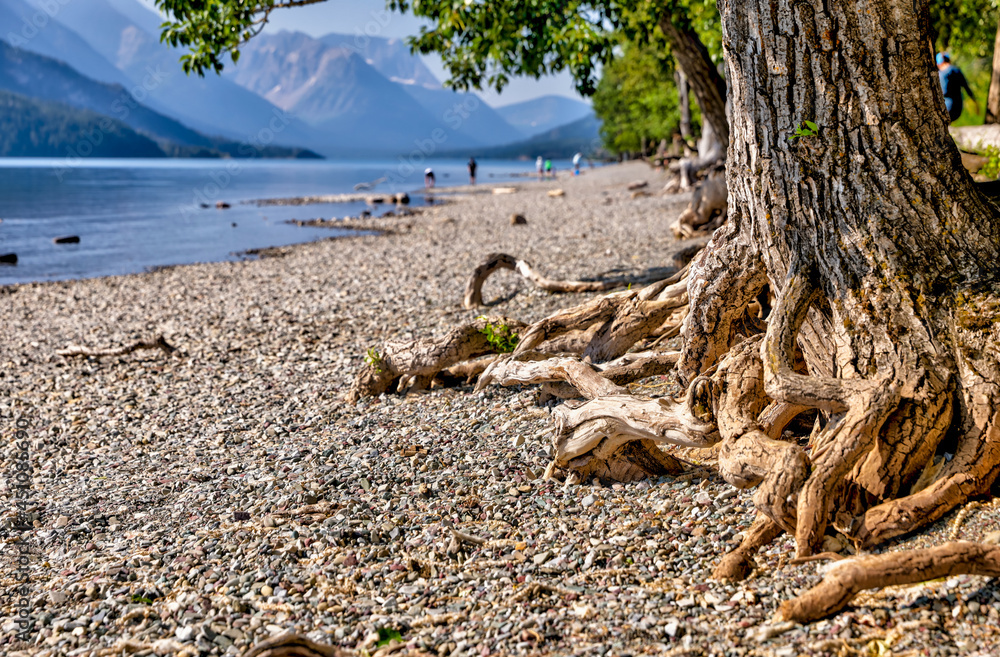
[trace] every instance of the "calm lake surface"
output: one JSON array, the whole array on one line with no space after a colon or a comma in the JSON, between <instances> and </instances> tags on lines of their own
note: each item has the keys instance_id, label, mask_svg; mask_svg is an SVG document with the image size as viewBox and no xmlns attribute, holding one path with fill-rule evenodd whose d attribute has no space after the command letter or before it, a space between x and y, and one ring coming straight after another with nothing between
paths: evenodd
<instances>
[{"instance_id":1,"label":"calm lake surface","mask_svg":"<svg viewBox=\"0 0 1000 657\"><path fill-rule=\"evenodd\" d=\"M423 191L423 166L401 167L399 161L357 161L130 160L87 160L70 167L64 159L0 158L0 254L17 253L17 266L0 266L0 285L33 281L81 278L140 272L156 266L239 259L246 250L311 241L350 233L336 229L303 227L288 224L286 220L356 216L367 207L363 202L296 206L256 206L242 201L299 196L351 193L355 184L388 176L391 182L378 185L372 193L410 192L415 206L424 202L414 191ZM517 174L535 170L533 161L480 161L478 179L482 185L513 180ZM468 183L464 160L431 161L439 187ZM79 235L80 244L53 244L53 237ZM230 210L215 209L216 200L231 203ZM367 208L381 213L394 207L390 205Z\"/></svg>"}]
</instances>

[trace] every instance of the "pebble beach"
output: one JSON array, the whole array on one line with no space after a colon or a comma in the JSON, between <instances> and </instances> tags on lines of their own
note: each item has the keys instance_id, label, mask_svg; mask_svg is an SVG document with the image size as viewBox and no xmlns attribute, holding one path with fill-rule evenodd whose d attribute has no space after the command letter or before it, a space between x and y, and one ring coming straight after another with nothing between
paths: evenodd
<instances>
[{"instance_id":1,"label":"pebble beach","mask_svg":"<svg viewBox=\"0 0 1000 657\"><path fill-rule=\"evenodd\" d=\"M770 621L779 604L820 581L824 563L793 565L794 541L785 535L760 552L751 579L735 584L710 580L714 563L737 544L754 517L751 491L739 491L717 477L712 450L677 452L690 466L686 474L629 484L589 481L575 487L545 479L550 406L536 405L537 387L444 388L347 404L343 399L368 350L388 341L438 336L483 313L530 322L594 296L542 293L511 272L498 272L483 287L490 307L467 311L461 304L466 279L490 252L508 252L555 279L637 275L668 266L673 224L691 196L658 196L663 174L642 163L626 163L549 181L519 180L512 193L494 194L488 184L439 191L437 203L393 217L313 222L368 230L363 235L266 250L254 259L163 268L138 275L0 287L0 432L4 537L0 615L0 653L13 656L239 655L265 639L290 631L361 655L412 654L460 657L507 655L901 656L1000 655L1000 581L969 575L862 594L844 612L807 626ZM1000 542L1000 505L978 500L919 533L884 545L881 551L933 546L952 540ZM73 345L103 350L162 335L176 352L141 351L118 357L63 357L55 352ZM22 509L33 527L16 525L14 473L26 450L32 467L31 493ZM14 597L29 600L34 626L21 635ZM645 395L664 394L669 381L656 377L631 386ZM651 195L633 195L628 184L647 179ZM24 440L15 441L15 418L23 418ZM31 554L22 572L16 554ZM827 546L848 555L847 544Z\"/></svg>"}]
</instances>

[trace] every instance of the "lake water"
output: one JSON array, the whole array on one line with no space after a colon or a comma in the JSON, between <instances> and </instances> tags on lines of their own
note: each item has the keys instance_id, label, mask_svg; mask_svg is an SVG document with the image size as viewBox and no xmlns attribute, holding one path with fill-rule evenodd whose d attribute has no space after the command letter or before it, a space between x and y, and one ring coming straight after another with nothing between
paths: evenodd
<instances>
[{"instance_id":1,"label":"lake water","mask_svg":"<svg viewBox=\"0 0 1000 657\"><path fill-rule=\"evenodd\" d=\"M423 172L424 164L408 168L397 161L106 160L88 160L70 165L64 159L0 159L0 254L17 253L17 266L0 266L0 284L101 276L139 272L157 266L237 259L247 250L316 240L349 233L335 229L294 226L287 220L355 216L366 208L364 202L294 206L258 206L242 202L250 200L353 192L353 185L387 176L390 180L377 186L374 193L410 192L415 205L422 204ZM478 175L480 184L505 182L534 169L534 163L521 161L480 161ZM464 160L431 161L439 187L468 183ZM79 235L79 244L53 244L53 237ZM232 208L220 211L213 206L218 200L230 203ZM378 206L383 212L393 207Z\"/></svg>"}]
</instances>

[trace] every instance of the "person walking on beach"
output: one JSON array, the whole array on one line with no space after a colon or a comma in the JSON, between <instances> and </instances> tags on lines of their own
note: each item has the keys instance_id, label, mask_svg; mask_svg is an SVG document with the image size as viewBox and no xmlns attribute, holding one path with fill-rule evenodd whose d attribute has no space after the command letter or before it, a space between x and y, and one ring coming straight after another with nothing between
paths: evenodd
<instances>
[{"instance_id":1,"label":"person walking on beach","mask_svg":"<svg viewBox=\"0 0 1000 657\"><path fill-rule=\"evenodd\" d=\"M580 164L582 157L582 153L578 152L573 156L572 160L574 169L574 175L576 176L580 175Z\"/></svg>"},{"instance_id":2,"label":"person walking on beach","mask_svg":"<svg viewBox=\"0 0 1000 657\"><path fill-rule=\"evenodd\" d=\"M538 156L536 161L536 165L537 175L540 182L543 179L544 171L544 161L542 156Z\"/></svg>"},{"instance_id":3,"label":"person walking on beach","mask_svg":"<svg viewBox=\"0 0 1000 657\"><path fill-rule=\"evenodd\" d=\"M468 164L468 174L469 172L470 185L476 185L476 175L477 163L474 157L470 157Z\"/></svg>"},{"instance_id":4,"label":"person walking on beach","mask_svg":"<svg viewBox=\"0 0 1000 657\"><path fill-rule=\"evenodd\" d=\"M950 121L953 122L959 118L963 110L963 90L967 93L974 106L977 115L979 111L979 107L967 80L961 70L950 63L950 54L946 52L941 52L936 55L936 62L939 72L940 83L944 94L946 107L949 115Z\"/></svg>"},{"instance_id":5,"label":"person walking on beach","mask_svg":"<svg viewBox=\"0 0 1000 657\"><path fill-rule=\"evenodd\" d=\"M552 163L551 159L546 159L544 164L545 172L545 178L554 177L554 172Z\"/></svg>"},{"instance_id":6,"label":"person walking on beach","mask_svg":"<svg viewBox=\"0 0 1000 657\"><path fill-rule=\"evenodd\" d=\"M435 176L431 167L425 170L425 188L430 189L435 187Z\"/></svg>"}]
</instances>

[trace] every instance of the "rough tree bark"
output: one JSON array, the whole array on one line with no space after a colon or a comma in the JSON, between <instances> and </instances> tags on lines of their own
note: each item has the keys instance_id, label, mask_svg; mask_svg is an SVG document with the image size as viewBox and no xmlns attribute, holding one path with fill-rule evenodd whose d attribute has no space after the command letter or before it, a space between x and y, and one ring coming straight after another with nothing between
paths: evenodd
<instances>
[{"instance_id":1,"label":"rough tree bark","mask_svg":"<svg viewBox=\"0 0 1000 657\"><path fill-rule=\"evenodd\" d=\"M731 209L727 228L717 234L711 255L693 266L685 349L679 368L689 379L712 364L726 347L718 330L740 313L742 298L767 280L778 299L761 348L764 390L770 400L818 409L830 419L812 441L808 477L792 495L761 511L796 533L798 557L814 552L831 520L867 547L936 519L971 496L988 492L1000 462L998 257L1000 253L1000 224L996 209L977 193L947 132L940 89L926 50L928 27L923 9L903 1L831 2L825 8L780 0L775 2L723 0L720 4L734 110L728 174ZM947 435L956 442L954 456L925 491L909 490ZM756 279L737 294L713 293L720 280ZM819 135L788 139L806 119L819 125ZM806 372L796 371L794 362L800 350Z\"/></svg>"}]
</instances>

